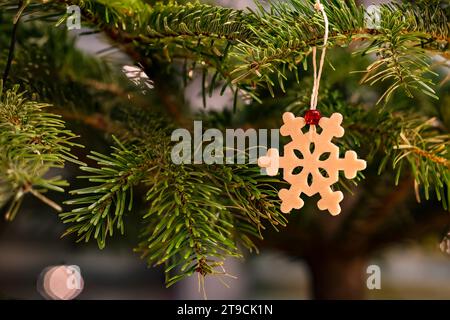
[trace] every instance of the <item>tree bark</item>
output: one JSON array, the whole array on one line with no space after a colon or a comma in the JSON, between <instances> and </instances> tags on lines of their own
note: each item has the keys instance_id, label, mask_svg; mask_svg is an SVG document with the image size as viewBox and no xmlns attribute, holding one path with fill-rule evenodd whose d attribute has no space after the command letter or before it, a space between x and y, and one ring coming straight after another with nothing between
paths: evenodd
<instances>
[{"instance_id":1,"label":"tree bark","mask_svg":"<svg viewBox=\"0 0 450 320\"><path fill-rule=\"evenodd\" d=\"M359 300L365 298L366 286L365 272L367 264L367 259L363 256L340 256L336 254L328 254L307 259L311 274L311 282L314 299L326 300L331 299L346 299ZM322 254L327 251L321 251Z\"/></svg>"}]
</instances>

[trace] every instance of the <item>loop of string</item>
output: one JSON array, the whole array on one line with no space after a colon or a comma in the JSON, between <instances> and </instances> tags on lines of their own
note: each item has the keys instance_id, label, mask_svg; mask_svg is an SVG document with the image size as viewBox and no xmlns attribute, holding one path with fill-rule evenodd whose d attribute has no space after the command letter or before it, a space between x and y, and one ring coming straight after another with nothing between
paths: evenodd
<instances>
[{"instance_id":1,"label":"loop of string","mask_svg":"<svg viewBox=\"0 0 450 320\"><path fill-rule=\"evenodd\" d=\"M320 81L324 63L326 51L326 47L328 39L329 29L329 24L327 16L323 6L319 0L317 0L314 6L314 8L322 13L324 20L325 27L324 40L323 47L319 64L319 69L317 72L317 64L316 60L317 50L316 46L312 47L313 59L314 83L311 98L310 109L315 110L317 106L318 98L318 94L320 85Z\"/></svg>"}]
</instances>

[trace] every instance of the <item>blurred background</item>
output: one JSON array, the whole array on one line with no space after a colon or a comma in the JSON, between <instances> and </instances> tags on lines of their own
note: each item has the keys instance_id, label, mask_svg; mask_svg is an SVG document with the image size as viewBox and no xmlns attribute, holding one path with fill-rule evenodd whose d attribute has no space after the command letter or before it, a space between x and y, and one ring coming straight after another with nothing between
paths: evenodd
<instances>
[{"instance_id":1,"label":"blurred background","mask_svg":"<svg viewBox=\"0 0 450 320\"><path fill-rule=\"evenodd\" d=\"M79 266L84 280L84 289L78 299L198 299L203 297L198 290L198 281L196 276L175 285L169 289L165 289L163 269L149 267L132 251L137 240L138 221L131 222L126 237L110 241L105 250L99 250L95 244L76 244L73 237L60 238L65 228L55 212L32 197L28 197L20 213L12 224L0 220L0 297L6 299L42 299L36 286L40 272L48 266L66 264ZM365 296L370 299L450 299L450 256L438 248L443 235L435 232L423 234L418 238L414 237L373 251L363 262L363 274L354 275L362 282ZM231 288L226 287L216 278L206 278L206 291L209 299L312 299L311 268L301 259L289 254L290 250L279 250L274 246L262 247L260 254L247 255L245 261L227 260L227 271L238 279L225 279ZM77 39L77 47L89 54L97 54L110 46L101 34L78 36L76 35L87 30L70 31ZM365 272L370 265L380 266L381 274L381 289L370 290L364 285L370 274ZM185 93L191 105L201 105L201 97L198 93L201 79L194 79ZM208 104L219 110L234 98L229 95L209 97ZM232 6L238 8L253 7L252 1L243 0L223 0L218 2L225 6ZM107 53L109 59L126 64L132 62L125 54L116 51ZM77 175L76 168L69 168L61 173L70 179ZM431 202L419 210L438 211L439 204ZM83 142L90 141L99 133L95 132L83 132ZM388 1L365 1L366 5ZM295 248L295 238L290 245ZM343 75L347 76L346 70L342 70ZM332 267L328 272L334 272Z\"/></svg>"},{"instance_id":2,"label":"blurred background","mask_svg":"<svg viewBox=\"0 0 450 320\"><path fill-rule=\"evenodd\" d=\"M3 299L41 299L36 286L41 271L48 266L66 264L79 266L84 280L84 289L78 299L201 299L196 276L175 285L167 290L164 285L163 269L159 268L150 268L131 251L134 246L132 241L111 244L103 250L99 250L95 245L76 244L72 238L59 239L65 229L54 212L44 207L38 202L31 201L14 223L6 225L2 222L0 238L0 291ZM381 272L381 290L366 290L366 297L374 299L450 299L450 257L439 250L437 238L426 244L420 245L416 243L404 244L384 250L369 260L367 265L379 265ZM302 261L291 258L278 251L270 250L263 250L259 255L248 255L244 261L227 261L227 271L239 278L225 280L231 288L227 288L214 277L206 279L206 290L209 299L311 299L310 271Z\"/></svg>"}]
</instances>

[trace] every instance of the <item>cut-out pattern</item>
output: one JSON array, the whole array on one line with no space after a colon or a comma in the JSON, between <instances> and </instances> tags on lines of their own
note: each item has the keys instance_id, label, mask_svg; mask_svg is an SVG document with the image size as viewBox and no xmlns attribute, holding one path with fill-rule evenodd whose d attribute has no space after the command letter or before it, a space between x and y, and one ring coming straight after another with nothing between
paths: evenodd
<instances>
[{"instance_id":1,"label":"cut-out pattern","mask_svg":"<svg viewBox=\"0 0 450 320\"><path fill-rule=\"evenodd\" d=\"M289 189L283 189L279 190L279 196L282 201L281 211L287 213L294 209L299 209L303 207L304 203L300 197L302 193L310 197L319 192L321 198L317 203L319 210L327 210L333 215L338 215L341 211L340 203L343 199L343 193L339 191L333 191L331 186L338 182L340 170L344 171L345 178L352 179L356 177L357 172L366 168L366 162L358 158L355 151L346 151L344 158L339 158L339 147L332 143L333 137L342 137L345 133L341 125L343 118L341 114L335 113L328 117L321 117L319 125L322 129L321 134L317 133L315 125L311 125L309 132L303 133L302 129L306 124L304 117L295 117L290 111L283 114L283 125L280 129L281 135L291 137L292 141L284 146L284 156L280 156L277 149L269 149L266 155L258 159L259 166L265 168L267 174L273 176L277 174L279 169L283 168L283 179L292 185ZM302 158L296 156L297 151L301 152ZM303 169L298 173L298 167ZM326 171L325 175L319 171ZM327 157L321 158L325 153ZM293 173L295 168L297 175ZM314 145L313 150L310 145Z\"/></svg>"}]
</instances>

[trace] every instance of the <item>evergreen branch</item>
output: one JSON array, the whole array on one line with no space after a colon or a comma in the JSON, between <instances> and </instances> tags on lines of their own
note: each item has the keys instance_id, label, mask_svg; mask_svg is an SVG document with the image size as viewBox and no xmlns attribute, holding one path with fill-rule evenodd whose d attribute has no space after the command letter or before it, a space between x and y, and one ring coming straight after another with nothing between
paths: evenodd
<instances>
[{"instance_id":1,"label":"evergreen branch","mask_svg":"<svg viewBox=\"0 0 450 320\"><path fill-rule=\"evenodd\" d=\"M157 265L166 264L166 282L168 286L196 272L204 276L218 273L217 268L222 267L225 256L240 257L241 255L233 239L233 232L232 215L217 200L221 189L206 183L206 174L198 171L195 167L169 166L166 170L158 169L152 180L152 187L147 194L147 200L151 206L144 218L151 219L141 236L145 239L139 246L137 250L148 263ZM178 274L173 276L170 274L178 268Z\"/></svg>"},{"instance_id":2,"label":"evergreen branch","mask_svg":"<svg viewBox=\"0 0 450 320\"><path fill-rule=\"evenodd\" d=\"M240 244L252 251L257 249L252 239L261 237L264 221L270 222L274 227L286 225L286 219L278 210L279 201L276 190L270 183L279 181L259 175L259 168L255 166L240 165L235 167L207 165L174 165L169 161L170 147L167 136L162 135L168 128L157 129L150 123L147 128L140 126L140 132L133 131L134 138L126 143L134 147L128 147L116 140L118 146L110 156L94 153L90 157L98 162L97 167L80 167L91 174L83 177L95 185L70 192L80 197L65 202L76 207L71 211L60 215L63 221L71 224L64 235L75 233L81 241L96 238L100 248L104 248L106 236L111 236L116 226L124 233L124 212L132 210L133 196L127 191L139 186L147 189L146 198L148 210L142 217L145 223L141 236L143 240L136 249L150 265L165 265L168 286L196 272L203 276L210 275L224 275L223 262L226 257L241 257ZM133 129L133 121L128 121ZM133 118L139 115L128 114Z\"/></svg>"},{"instance_id":3,"label":"evergreen branch","mask_svg":"<svg viewBox=\"0 0 450 320\"><path fill-rule=\"evenodd\" d=\"M347 4L342 1L326 3L326 8L330 22L330 45L347 46L355 40L371 41L371 48L378 53L383 52L383 60L370 66L367 71L372 72L384 65L389 67L370 79L374 82L392 78L393 82L382 97L389 98L396 89L403 87L408 94L410 88L421 88L424 93L434 96L434 92L430 85L431 81L425 79L422 75L429 70L428 58L418 45L423 46L424 38L432 42L443 39L443 51L448 45L449 26L445 23L448 19L436 0L433 4L381 6L380 27L369 28L364 16L365 12L362 6L358 7L352 1ZM234 83L247 79L267 84L270 91L274 84L273 77L277 78L281 88L285 87L282 82L287 78L286 70L296 71L309 53L310 47L319 44L322 39L323 20L313 9L312 2L292 0L287 3L271 4L270 10L259 9L259 18L263 27L255 28L254 32L265 46L260 46L259 43L247 42L239 46L240 53L236 54L236 59L241 59L241 64L231 72L235 74ZM427 20L432 26L425 27L423 19ZM425 18L421 17L422 11L430 14Z\"/></svg>"},{"instance_id":4,"label":"evergreen branch","mask_svg":"<svg viewBox=\"0 0 450 320\"><path fill-rule=\"evenodd\" d=\"M279 179L261 175L259 166L253 165L235 165L230 167L218 168L213 166L209 175L216 185L223 190L223 197L228 199L229 203L237 210L234 210L240 219L243 219L255 227L260 237L262 237L261 232L265 228L264 223L269 222L276 230L278 226L286 226L287 219L278 211L279 203L278 192L274 185L282 183Z\"/></svg>"},{"instance_id":5,"label":"evergreen branch","mask_svg":"<svg viewBox=\"0 0 450 320\"><path fill-rule=\"evenodd\" d=\"M442 202L444 208L447 209L450 200L450 196L446 190L450 185L450 162L448 150L450 149L450 134L439 134L439 130L434 125L435 119L425 120L424 118L413 115L398 114L394 116L390 115L384 115L378 124L378 130L374 130L370 135L376 141L382 142L382 144L375 144L371 152L381 151L385 154L380 162L378 172L380 173L386 168L386 164L390 161L395 172L395 182L397 185L404 170L405 163L410 166L408 172L412 172L413 177L416 185L416 198L420 203L419 187L422 186L426 199L429 199L431 190L433 190L438 200ZM368 133L367 129L363 129L363 132ZM390 127L389 129L385 131L386 127ZM360 131L361 125L359 129L353 128Z\"/></svg>"},{"instance_id":6,"label":"evergreen branch","mask_svg":"<svg viewBox=\"0 0 450 320\"><path fill-rule=\"evenodd\" d=\"M131 212L133 204L133 189L144 177L146 161L143 155L134 150L127 148L116 140L118 147L113 147L113 153L109 156L104 155L93 151L88 157L97 162L99 168L83 166L81 170L90 173L86 176L80 176L79 178L87 179L96 185L71 191L70 193L81 197L64 202L67 204L77 206L77 208L69 212L60 215L64 223L74 223L66 231L63 236L76 233L78 237L78 241L89 241L91 237L95 238L100 248L104 248L106 243L106 236L113 236L113 232L115 225L123 235L124 231L124 225L123 218L126 211Z\"/></svg>"},{"instance_id":7,"label":"evergreen branch","mask_svg":"<svg viewBox=\"0 0 450 320\"><path fill-rule=\"evenodd\" d=\"M398 87L402 87L408 96L412 97L411 89L421 89L422 92L437 99L435 92L432 88L432 81L423 76L430 71L430 66L428 57L421 48L415 47L411 44L419 42L420 35L409 33L405 34L404 31L412 21L402 20L402 12L391 9L392 15L384 14L387 18L382 20L380 28L380 34L373 37L373 41L368 48L364 50L364 54L375 54L379 58L367 68L367 73L362 82L370 83L370 85L392 79L393 83L378 100L380 101L384 99L387 101ZM388 10L389 7L383 7L382 12Z\"/></svg>"},{"instance_id":8,"label":"evergreen branch","mask_svg":"<svg viewBox=\"0 0 450 320\"><path fill-rule=\"evenodd\" d=\"M10 205L6 212L6 219L11 220L15 217L25 194L30 193L55 209L60 210L59 206L42 194L47 190L62 192L67 183L57 177L51 178L43 178L49 169L63 167L66 161L82 164L71 152L71 148L79 145L71 141L77 136L65 128L65 123L58 116L44 112L48 105L25 100L22 93L18 93L18 86L3 93L0 83L0 176L2 195L0 195L0 207L10 200Z\"/></svg>"},{"instance_id":9,"label":"evergreen branch","mask_svg":"<svg viewBox=\"0 0 450 320\"><path fill-rule=\"evenodd\" d=\"M223 88L230 87L235 93L242 90L257 99L254 89L259 85L265 87L273 94L275 83L283 90L288 71L298 74L298 66L305 62L312 46L321 45L323 30L322 18L313 8L313 1L291 0L287 2L271 2L268 10L261 5L255 12L230 9L196 3L180 5L175 3L150 5L141 0L126 1L80 0L71 2L81 6L85 15L97 26L101 26L110 34L120 34L118 39L137 49L138 55L150 57L158 56L171 61L172 57L188 57L193 54L194 66L199 59L205 65L216 70L208 88L214 88L218 82L223 82ZM411 96L411 89L419 89L428 95L435 96L430 81L423 76L429 69L428 60L421 48L442 51L448 50L449 34L448 13L439 1L385 5L381 7L380 27L367 25L364 8L351 1L336 0L324 4L330 20L330 46L347 46L355 40L372 41L368 51L379 54L381 59L368 68L368 77L373 82L388 80L392 82L380 99L388 99L397 88L402 88ZM209 72L202 67L204 75ZM64 0L56 1L62 3L69 3Z\"/></svg>"},{"instance_id":10,"label":"evergreen branch","mask_svg":"<svg viewBox=\"0 0 450 320\"><path fill-rule=\"evenodd\" d=\"M430 198L430 191L434 189L437 199L442 202L445 209L449 208L450 199L450 195L447 191L450 184L450 160L449 156L450 144L450 134L439 134L435 127L435 123L436 119L431 119L427 121L423 121L423 119L416 119L416 126L412 127L404 127L401 133L398 143L395 147L397 151L393 163L394 168L396 168L398 177L402 169L401 160L406 159L410 165L416 184L416 198L420 202L419 186L422 186L427 200Z\"/></svg>"},{"instance_id":11,"label":"evergreen branch","mask_svg":"<svg viewBox=\"0 0 450 320\"><path fill-rule=\"evenodd\" d=\"M286 219L278 210L279 201L276 189L268 183L278 180L260 176L258 167L236 166L232 168L221 166L184 166L170 166L166 169L157 169L151 180L152 187L146 195L151 207L145 217L152 219L142 233L144 240L137 249L148 262L155 265L166 264L167 282L168 286L196 272L203 276L223 273L216 268L222 268L225 257L241 257L242 255L238 247L239 243L250 250L257 250L252 238L262 238L263 221L269 221L274 227L278 225L286 226ZM175 267L179 270L175 276L170 275Z\"/></svg>"}]
</instances>

